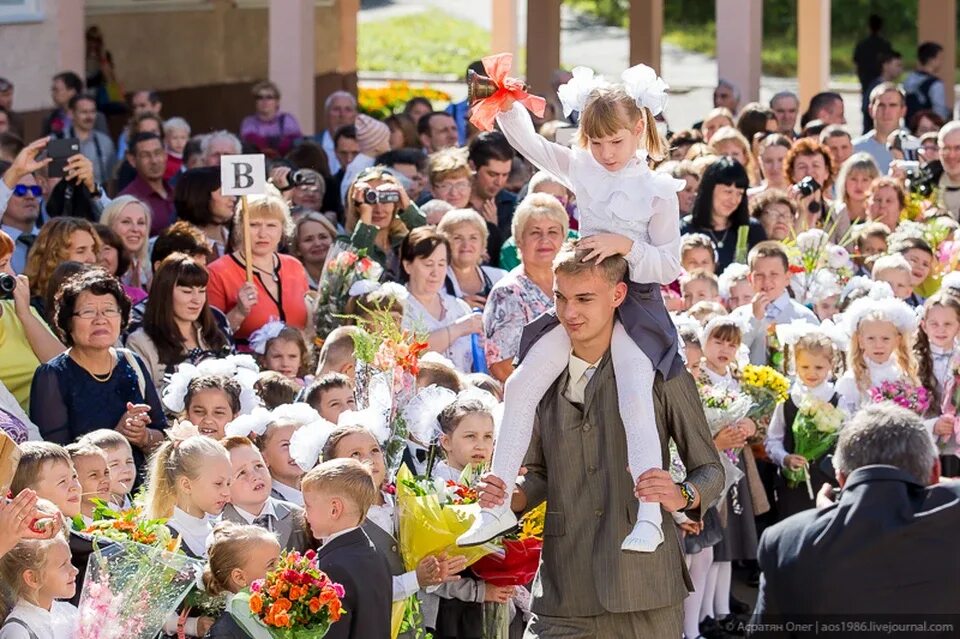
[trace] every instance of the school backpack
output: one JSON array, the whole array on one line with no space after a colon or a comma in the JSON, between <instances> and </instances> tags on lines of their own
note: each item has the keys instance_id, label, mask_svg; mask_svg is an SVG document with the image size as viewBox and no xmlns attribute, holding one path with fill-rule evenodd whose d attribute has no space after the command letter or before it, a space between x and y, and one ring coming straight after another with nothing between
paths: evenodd
<instances>
[{"instance_id":1,"label":"school backpack","mask_svg":"<svg viewBox=\"0 0 960 639\"><path fill-rule=\"evenodd\" d=\"M912 118L914 114L922 110L930 109L932 105L932 101L930 95L930 91L934 83L938 81L939 77L926 73L922 73L925 77L916 89L906 94L906 105L907 109L906 118L908 121Z\"/></svg>"}]
</instances>

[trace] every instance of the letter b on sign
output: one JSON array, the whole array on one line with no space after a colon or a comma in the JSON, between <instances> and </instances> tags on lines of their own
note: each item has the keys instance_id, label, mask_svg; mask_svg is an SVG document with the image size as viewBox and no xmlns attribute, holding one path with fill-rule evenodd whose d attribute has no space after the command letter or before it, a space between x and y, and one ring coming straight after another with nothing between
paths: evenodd
<instances>
[{"instance_id":1,"label":"letter b on sign","mask_svg":"<svg viewBox=\"0 0 960 639\"><path fill-rule=\"evenodd\" d=\"M221 156L221 178L223 194L235 196L263 194L266 189L265 162L263 154L252 154L248 155L227 155Z\"/></svg>"}]
</instances>

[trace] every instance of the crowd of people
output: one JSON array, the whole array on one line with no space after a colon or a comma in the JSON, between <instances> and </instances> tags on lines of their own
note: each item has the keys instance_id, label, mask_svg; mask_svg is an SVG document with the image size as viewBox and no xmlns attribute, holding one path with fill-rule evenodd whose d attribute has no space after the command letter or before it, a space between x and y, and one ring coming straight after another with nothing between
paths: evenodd
<instances>
[{"instance_id":1,"label":"crowd of people","mask_svg":"<svg viewBox=\"0 0 960 639\"><path fill-rule=\"evenodd\" d=\"M625 72L622 83L585 82L578 69L535 116L518 104L499 113L495 130L478 130L463 102L442 110L420 97L384 121L359 113L356 96L340 90L324 98L324 131L305 137L271 81L253 86L254 111L237 129L197 134L182 117L166 117L159 94L143 90L130 96L130 121L117 140L108 135L99 98L71 71L54 76L44 138L21 142L10 82L0 81L0 427L20 447L21 459L0 514L0 571L9 600L0 639L70 638L90 548L74 526L92 523L98 500L166 520L185 553L208 564L204 581L211 594L235 594L271 570L282 550L320 549L322 567L344 587L345 620L332 625L330 637L387 637L393 604L417 596L421 612L400 636L484 638L483 603L509 604L511 635L589 636L742 637L751 615L760 623L800 614L949 613L956 596L955 560L932 555L957 523L956 488L939 479L960 476L960 358L960 128L936 83L943 47L920 44L917 69L900 84L901 54L870 42L862 47L865 131L848 130L841 95L823 91L803 105L791 91L741 106L737 88L721 81L703 120L685 129L670 121L663 92ZM383 437L358 409L356 341L378 311L426 343L416 387L446 387L453 397L438 415L440 462L429 466L435 476L455 481L469 464L494 464L479 488L484 512L524 510L549 495L541 573L532 590L482 581L455 552L430 554L411 570L399 556L397 519ZM766 417L706 418L700 405L733 412L748 366L769 366L790 385ZM269 189L243 206L221 192L220 157L244 152L265 154ZM325 301L335 259L346 254L367 259L381 275L350 291L333 324ZM803 449L797 429L814 404L840 410L839 440L812 456ZM172 614L163 631L181 636L246 637L228 611L219 616ZM318 456L303 463L301 430L320 419L333 426ZM426 473L431 446L411 438L403 459L414 474ZM761 591L755 607L732 595L735 572ZM38 515L62 513L69 535L31 528ZM78 141L78 153L60 159L47 151L59 139ZM869 579L874 597L850 595ZM912 411L873 403L892 398ZM852 546L875 540L873 555Z\"/></svg>"}]
</instances>

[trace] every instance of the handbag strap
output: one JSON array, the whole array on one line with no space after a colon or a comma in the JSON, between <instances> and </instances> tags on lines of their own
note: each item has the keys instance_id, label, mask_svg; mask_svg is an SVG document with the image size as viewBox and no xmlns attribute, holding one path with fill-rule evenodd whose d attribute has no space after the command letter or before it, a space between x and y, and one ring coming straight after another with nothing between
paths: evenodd
<instances>
[{"instance_id":1,"label":"handbag strap","mask_svg":"<svg viewBox=\"0 0 960 639\"><path fill-rule=\"evenodd\" d=\"M122 354L131 368L133 369L137 377L140 393L144 401L146 401L146 384L143 372L139 364L133 354L129 349L118 349Z\"/></svg>"}]
</instances>

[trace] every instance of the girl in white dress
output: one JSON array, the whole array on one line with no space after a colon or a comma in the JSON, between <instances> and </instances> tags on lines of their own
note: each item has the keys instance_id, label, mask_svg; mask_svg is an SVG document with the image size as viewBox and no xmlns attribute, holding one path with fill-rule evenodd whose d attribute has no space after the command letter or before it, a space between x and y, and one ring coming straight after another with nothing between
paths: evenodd
<instances>
[{"instance_id":1,"label":"girl in white dress","mask_svg":"<svg viewBox=\"0 0 960 639\"><path fill-rule=\"evenodd\" d=\"M23 540L0 559L0 574L11 598L16 602L5 618L0 634L0 639L71 639L75 633L77 621L77 609L69 603L57 599L68 599L74 596L77 586L76 581L78 570L71 564L71 550L64 536L58 535L50 540Z\"/></svg>"},{"instance_id":2,"label":"girl in white dress","mask_svg":"<svg viewBox=\"0 0 960 639\"><path fill-rule=\"evenodd\" d=\"M549 172L575 193L581 215L581 238L577 248L586 250L585 260L595 261L621 254L629 265L628 295L619 312L610 347L617 382L620 411L626 433L629 465L635 482L645 470L664 467L657 429L652 393L636 389L651 389L658 370L666 380L683 371L675 329L665 309L659 287L676 279L680 272L678 193L686 183L650 170L646 156L658 159L664 156L664 144L657 131L654 118L665 106L667 86L650 67L641 64L622 73L622 84L607 84L586 68L573 69L573 79L558 91L565 113L580 112L579 144L571 148L550 142L536 134L528 112L516 102L496 118L509 143L540 169ZM556 324L535 337L532 347L526 350L527 335L520 341L520 364L507 383L505 393L507 407L492 460L492 473L505 482L508 495L512 493L522 460L531 438L536 406L568 364L572 345L564 329ZM661 507L658 503L638 503L637 523L622 545L624 551L653 552L663 540ZM462 545L480 544L517 525L509 504L481 511L470 530L457 541Z\"/></svg>"}]
</instances>

